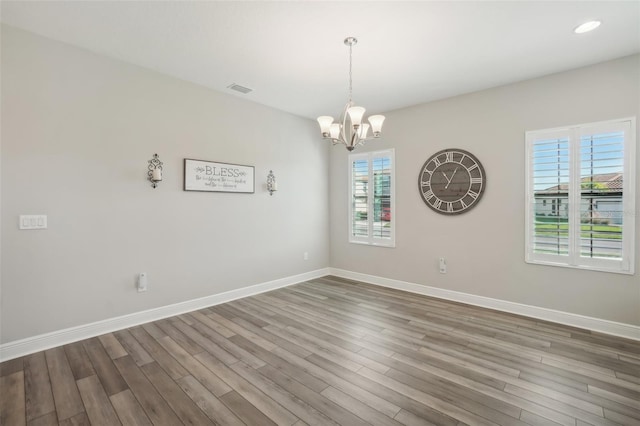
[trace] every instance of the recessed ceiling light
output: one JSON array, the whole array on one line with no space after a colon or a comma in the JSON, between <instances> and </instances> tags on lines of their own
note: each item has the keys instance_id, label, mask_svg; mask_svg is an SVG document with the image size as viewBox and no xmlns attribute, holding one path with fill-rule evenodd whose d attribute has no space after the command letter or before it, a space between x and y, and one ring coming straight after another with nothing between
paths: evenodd
<instances>
[{"instance_id":1,"label":"recessed ceiling light","mask_svg":"<svg viewBox=\"0 0 640 426\"><path fill-rule=\"evenodd\" d=\"M579 34L585 33L591 31L595 29L601 25L601 21L593 20L595 21L589 21L584 23L580 25L574 29L574 33Z\"/></svg>"}]
</instances>

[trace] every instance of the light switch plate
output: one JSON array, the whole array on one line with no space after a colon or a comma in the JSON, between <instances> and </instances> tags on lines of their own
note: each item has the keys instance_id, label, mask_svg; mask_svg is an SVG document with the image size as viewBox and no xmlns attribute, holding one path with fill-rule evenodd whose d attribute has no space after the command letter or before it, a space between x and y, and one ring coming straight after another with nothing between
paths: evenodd
<instances>
[{"instance_id":1,"label":"light switch plate","mask_svg":"<svg viewBox=\"0 0 640 426\"><path fill-rule=\"evenodd\" d=\"M25 230L47 229L47 215L19 215L19 229Z\"/></svg>"}]
</instances>

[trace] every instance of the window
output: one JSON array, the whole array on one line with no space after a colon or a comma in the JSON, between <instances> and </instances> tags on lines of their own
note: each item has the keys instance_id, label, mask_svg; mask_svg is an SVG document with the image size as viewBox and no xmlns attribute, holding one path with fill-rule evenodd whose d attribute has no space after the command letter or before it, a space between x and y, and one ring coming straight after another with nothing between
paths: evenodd
<instances>
[{"instance_id":1,"label":"window","mask_svg":"<svg viewBox=\"0 0 640 426\"><path fill-rule=\"evenodd\" d=\"M526 242L526 262L634 274L635 172L635 119L624 119L549 130L530 131L526 133L527 171Z\"/></svg>"},{"instance_id":2,"label":"window","mask_svg":"<svg viewBox=\"0 0 640 426\"><path fill-rule=\"evenodd\" d=\"M395 245L394 166L394 150L389 150L374 152L354 154L349 155L349 242L393 247Z\"/></svg>"}]
</instances>

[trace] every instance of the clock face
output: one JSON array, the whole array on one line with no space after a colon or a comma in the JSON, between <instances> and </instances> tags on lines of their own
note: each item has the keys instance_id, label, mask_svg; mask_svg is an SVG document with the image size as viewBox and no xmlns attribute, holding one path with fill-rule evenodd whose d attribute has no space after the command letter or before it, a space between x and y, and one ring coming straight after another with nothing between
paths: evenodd
<instances>
[{"instance_id":1,"label":"clock face","mask_svg":"<svg viewBox=\"0 0 640 426\"><path fill-rule=\"evenodd\" d=\"M474 155L461 149L445 149L431 156L422 167L419 177L419 191L425 203L433 210L439 213L448 215L459 214L467 211L476 205L482 196L486 185L486 176L482 165Z\"/></svg>"}]
</instances>

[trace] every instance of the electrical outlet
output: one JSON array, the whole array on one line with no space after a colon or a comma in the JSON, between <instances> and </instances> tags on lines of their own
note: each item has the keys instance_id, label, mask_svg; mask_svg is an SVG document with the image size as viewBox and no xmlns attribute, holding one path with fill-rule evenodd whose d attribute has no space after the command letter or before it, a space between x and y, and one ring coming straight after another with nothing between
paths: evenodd
<instances>
[{"instance_id":1,"label":"electrical outlet","mask_svg":"<svg viewBox=\"0 0 640 426\"><path fill-rule=\"evenodd\" d=\"M304 252L303 255L303 260L309 260L309 256L308 252Z\"/></svg>"},{"instance_id":2,"label":"electrical outlet","mask_svg":"<svg viewBox=\"0 0 640 426\"><path fill-rule=\"evenodd\" d=\"M442 274L446 274L447 272L447 267L446 262L444 257L440 257L442 258L439 258L439 272Z\"/></svg>"},{"instance_id":3,"label":"electrical outlet","mask_svg":"<svg viewBox=\"0 0 640 426\"><path fill-rule=\"evenodd\" d=\"M148 283L147 274L143 272L139 274L138 279L137 288L138 292L143 292L147 291L148 285Z\"/></svg>"}]
</instances>

